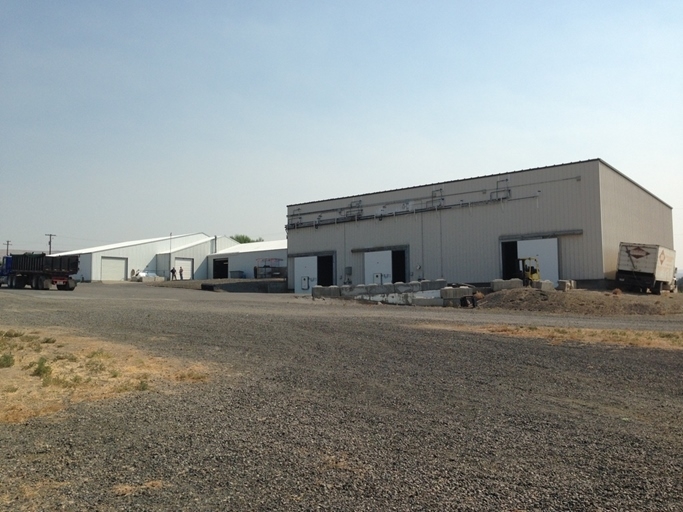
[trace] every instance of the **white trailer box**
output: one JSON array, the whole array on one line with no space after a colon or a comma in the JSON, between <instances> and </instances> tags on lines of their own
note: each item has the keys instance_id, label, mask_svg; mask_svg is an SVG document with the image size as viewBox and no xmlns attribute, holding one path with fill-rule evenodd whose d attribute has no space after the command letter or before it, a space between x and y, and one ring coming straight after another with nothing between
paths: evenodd
<instances>
[{"instance_id":1,"label":"white trailer box","mask_svg":"<svg viewBox=\"0 0 683 512\"><path fill-rule=\"evenodd\" d=\"M659 294L663 290L675 291L676 285L675 251L658 245L630 243L621 242L620 246L616 277L619 284L629 289L645 292L649 289L652 293Z\"/></svg>"}]
</instances>

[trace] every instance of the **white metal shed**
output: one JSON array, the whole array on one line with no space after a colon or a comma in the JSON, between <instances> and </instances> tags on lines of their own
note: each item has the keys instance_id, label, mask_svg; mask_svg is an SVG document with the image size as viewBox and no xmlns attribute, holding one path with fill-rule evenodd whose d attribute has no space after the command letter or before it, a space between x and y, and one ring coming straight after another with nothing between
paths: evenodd
<instances>
[{"instance_id":1,"label":"white metal shed","mask_svg":"<svg viewBox=\"0 0 683 512\"><path fill-rule=\"evenodd\" d=\"M209 271L212 278L255 278L255 271L258 277L283 277L287 266L287 239L274 241L256 242L235 245L214 254L209 255L208 260Z\"/></svg>"},{"instance_id":2,"label":"white metal shed","mask_svg":"<svg viewBox=\"0 0 683 512\"><path fill-rule=\"evenodd\" d=\"M211 236L201 233L193 234L177 235L117 243L59 253L63 255L76 254L80 255L80 269L75 279L85 281L124 281L137 271L148 271L167 278L170 278L170 270L173 265L186 265L190 271L183 276L187 279L205 279L208 275L207 255L237 244L227 236Z\"/></svg>"}]
</instances>

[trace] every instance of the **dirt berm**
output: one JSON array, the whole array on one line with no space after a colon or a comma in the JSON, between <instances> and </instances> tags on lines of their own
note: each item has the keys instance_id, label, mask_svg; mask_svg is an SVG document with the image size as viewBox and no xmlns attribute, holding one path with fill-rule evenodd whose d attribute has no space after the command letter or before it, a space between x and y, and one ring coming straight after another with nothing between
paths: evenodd
<instances>
[{"instance_id":1,"label":"dirt berm","mask_svg":"<svg viewBox=\"0 0 683 512\"><path fill-rule=\"evenodd\" d=\"M642 294L630 294L617 292L581 290L573 290L566 292L551 291L547 292L529 288L504 290L486 295L478 304L481 308L492 309L499 309L553 313L568 313L572 314L606 316L637 315L663 315L683 313L683 294L674 293L658 295Z\"/></svg>"}]
</instances>

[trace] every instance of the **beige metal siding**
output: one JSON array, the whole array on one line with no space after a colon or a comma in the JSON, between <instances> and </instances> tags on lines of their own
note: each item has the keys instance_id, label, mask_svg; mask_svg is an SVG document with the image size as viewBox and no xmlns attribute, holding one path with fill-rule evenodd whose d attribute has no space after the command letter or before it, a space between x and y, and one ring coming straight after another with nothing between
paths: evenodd
<instances>
[{"instance_id":1,"label":"beige metal siding","mask_svg":"<svg viewBox=\"0 0 683 512\"><path fill-rule=\"evenodd\" d=\"M610 280L614 278L618 259L619 245L622 242L659 245L673 249L673 215L670 207L608 166L600 163L600 179L602 226L603 264L604 272Z\"/></svg>"},{"instance_id":2,"label":"beige metal siding","mask_svg":"<svg viewBox=\"0 0 683 512\"><path fill-rule=\"evenodd\" d=\"M344 267L353 266L352 282L357 285L363 278L363 251L385 247L408 247L407 258L410 269L409 279L445 279L452 282L486 282L502 276L501 241L550 237L558 239L559 278L564 279L591 280L604 279L603 245L605 212L617 218L619 205L600 205L604 179L614 180L612 170L605 179L599 159L584 162L478 178L298 205L288 206L288 243L290 256L328 251L336 254L336 271L338 283L344 282ZM637 186L627 180L632 196ZM661 228L671 234L671 223ZM635 196L634 201L653 202Z\"/></svg>"}]
</instances>

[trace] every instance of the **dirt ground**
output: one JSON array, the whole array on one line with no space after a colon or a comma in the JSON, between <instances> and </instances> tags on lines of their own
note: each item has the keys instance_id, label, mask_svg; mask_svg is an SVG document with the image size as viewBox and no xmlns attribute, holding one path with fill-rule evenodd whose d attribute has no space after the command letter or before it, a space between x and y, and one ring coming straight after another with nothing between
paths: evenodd
<instances>
[{"instance_id":1,"label":"dirt ground","mask_svg":"<svg viewBox=\"0 0 683 512\"><path fill-rule=\"evenodd\" d=\"M479 303L480 307L490 309L500 309L516 311L530 311L561 314L568 313L572 314L598 316L645 315L666 315L683 313L683 294L675 293L665 293L660 295L623 293L619 292L580 290L573 290L566 292L546 292L530 288L520 288L516 289L504 290L486 295Z\"/></svg>"}]
</instances>

